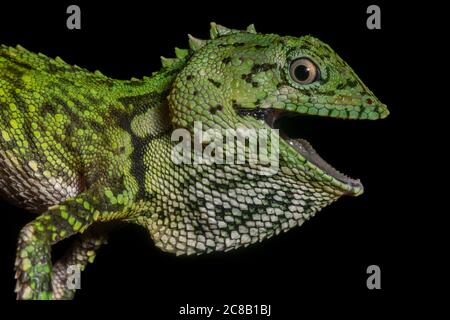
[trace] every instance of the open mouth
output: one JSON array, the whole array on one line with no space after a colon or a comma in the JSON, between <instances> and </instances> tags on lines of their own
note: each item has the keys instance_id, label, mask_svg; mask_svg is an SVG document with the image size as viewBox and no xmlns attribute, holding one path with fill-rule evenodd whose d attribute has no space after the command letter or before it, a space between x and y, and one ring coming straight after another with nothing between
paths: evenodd
<instances>
[{"instance_id":1,"label":"open mouth","mask_svg":"<svg viewBox=\"0 0 450 320\"><path fill-rule=\"evenodd\" d=\"M312 118L313 116L302 115L294 112L287 111L276 109L265 109L262 114L259 114L259 118L263 119L271 128L279 130L280 137L284 140L309 162L311 163L328 175L332 177L341 189L343 189L345 194L354 195L358 195L362 193L363 187L360 180L352 178L340 172L323 159L316 151L307 140L298 136L300 130L305 122L305 118ZM324 118L320 117L314 117L317 118Z\"/></svg>"},{"instance_id":2,"label":"open mouth","mask_svg":"<svg viewBox=\"0 0 450 320\"><path fill-rule=\"evenodd\" d=\"M308 161L323 171L328 175L345 185L348 194L353 194L362 192L363 187L361 183L358 179L354 179L340 172L323 159L316 151L307 140L298 137L298 125L300 125L306 116L293 112L274 109L268 109L265 113L264 121L272 128L278 129L281 138L283 139Z\"/></svg>"}]
</instances>

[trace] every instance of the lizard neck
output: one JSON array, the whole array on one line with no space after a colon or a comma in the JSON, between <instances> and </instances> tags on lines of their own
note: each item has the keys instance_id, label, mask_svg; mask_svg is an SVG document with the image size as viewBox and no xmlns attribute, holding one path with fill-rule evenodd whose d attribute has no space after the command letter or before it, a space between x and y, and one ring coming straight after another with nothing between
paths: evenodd
<instances>
[{"instance_id":1,"label":"lizard neck","mask_svg":"<svg viewBox=\"0 0 450 320\"><path fill-rule=\"evenodd\" d=\"M110 110L109 117L114 125L110 133L104 137L108 145L112 145L116 155L108 158L113 159L111 165L112 171L118 171L122 172L125 189L129 190L135 200L142 198L146 194L145 173L145 164L153 163L153 156L145 153L149 143L153 140L170 134L172 128L167 100L167 94L171 87L177 73L164 70L139 80L119 81L113 89L113 94L118 108Z\"/></svg>"},{"instance_id":2,"label":"lizard neck","mask_svg":"<svg viewBox=\"0 0 450 320\"><path fill-rule=\"evenodd\" d=\"M129 80L115 80L111 86L111 95L123 105L128 112L133 112L137 107L138 109L147 103L154 103L156 98L160 97L160 100L164 99L167 95L176 77L186 64L186 59L178 59L177 62L169 67L164 67L160 70L156 72L153 72L151 76L146 76L141 79L133 78ZM137 104L133 104L134 101Z\"/></svg>"}]
</instances>

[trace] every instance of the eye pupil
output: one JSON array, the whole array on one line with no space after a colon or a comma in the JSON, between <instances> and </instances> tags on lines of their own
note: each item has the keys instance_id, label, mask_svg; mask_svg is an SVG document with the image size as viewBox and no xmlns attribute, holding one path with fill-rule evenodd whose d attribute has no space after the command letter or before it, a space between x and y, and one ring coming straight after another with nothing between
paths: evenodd
<instances>
[{"instance_id":1,"label":"eye pupil","mask_svg":"<svg viewBox=\"0 0 450 320\"><path fill-rule=\"evenodd\" d=\"M295 77L297 79L300 81L304 81L307 80L310 75L310 72L308 67L304 65L300 65L296 67L294 71Z\"/></svg>"}]
</instances>

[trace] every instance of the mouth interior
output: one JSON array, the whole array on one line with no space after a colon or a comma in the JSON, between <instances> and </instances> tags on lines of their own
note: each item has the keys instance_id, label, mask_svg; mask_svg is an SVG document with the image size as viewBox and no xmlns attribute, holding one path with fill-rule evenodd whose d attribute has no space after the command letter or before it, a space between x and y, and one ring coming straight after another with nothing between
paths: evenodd
<instances>
[{"instance_id":1,"label":"mouth interior","mask_svg":"<svg viewBox=\"0 0 450 320\"><path fill-rule=\"evenodd\" d=\"M306 125L309 121L312 125L317 124L316 120L322 121L326 120L335 122L338 121L342 122L343 120L305 115L301 115L297 113L282 110L268 109L265 113L264 120L271 128L278 129L281 138L283 139L307 160L322 170L326 173L339 181L352 187L358 188L363 187L358 179L354 179L340 172L323 159L312 146L304 137L306 131L314 131L316 135L321 135L321 140L332 139L332 137L326 137L324 132L320 130L321 126L317 126L311 130L307 130L311 125ZM309 138L310 134L306 134Z\"/></svg>"}]
</instances>

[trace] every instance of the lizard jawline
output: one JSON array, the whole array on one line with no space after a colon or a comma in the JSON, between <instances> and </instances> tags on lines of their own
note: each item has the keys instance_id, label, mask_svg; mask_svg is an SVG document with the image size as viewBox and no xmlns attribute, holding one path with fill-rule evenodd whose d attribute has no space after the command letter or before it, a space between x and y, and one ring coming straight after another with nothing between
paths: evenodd
<instances>
[{"instance_id":1,"label":"lizard jawline","mask_svg":"<svg viewBox=\"0 0 450 320\"><path fill-rule=\"evenodd\" d=\"M280 131L280 137L284 140L308 161L329 175L341 182L353 188L351 189L362 189L362 185L359 179L354 179L340 172L323 159L315 150L307 140L299 138L291 138L281 130ZM292 116L298 116L298 114L292 112L273 109L267 109L264 119L267 124L272 128L276 129L282 129L277 126L277 120L281 119L281 117Z\"/></svg>"}]
</instances>

